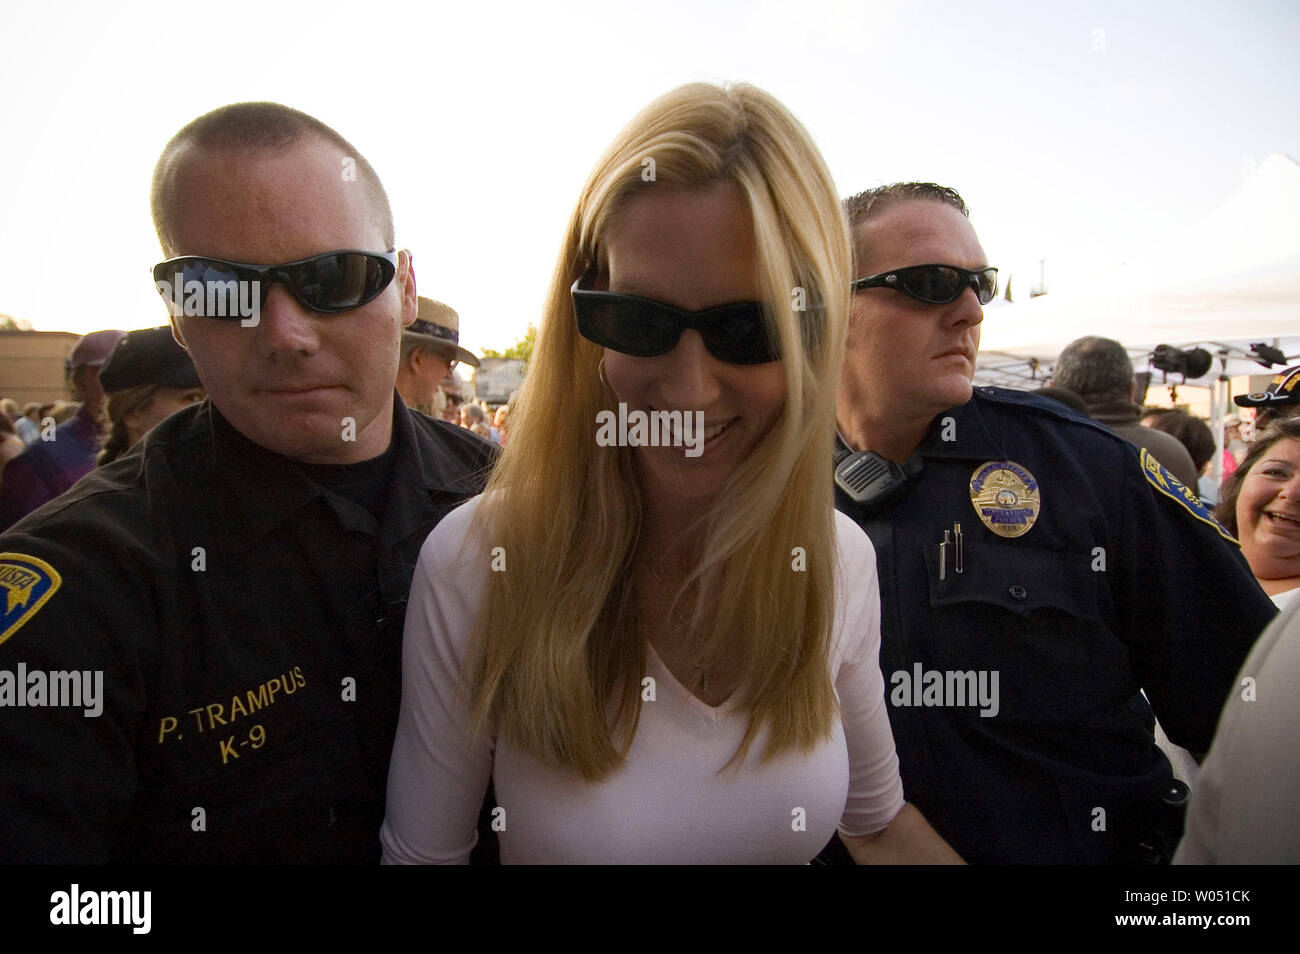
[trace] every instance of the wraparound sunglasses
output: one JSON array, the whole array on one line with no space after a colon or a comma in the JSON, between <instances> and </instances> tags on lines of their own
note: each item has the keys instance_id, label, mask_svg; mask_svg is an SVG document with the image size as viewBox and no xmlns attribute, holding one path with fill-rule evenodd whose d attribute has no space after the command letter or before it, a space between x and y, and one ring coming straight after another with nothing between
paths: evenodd
<instances>
[{"instance_id":1,"label":"wraparound sunglasses","mask_svg":"<svg viewBox=\"0 0 1300 954\"><path fill-rule=\"evenodd\" d=\"M370 252L355 250L338 250L279 265L254 265L201 256L183 256L167 260L154 266L153 277L161 295L186 304L186 314L191 314L190 301L198 301L184 294L191 282L199 282L202 289L234 282L259 282L260 304L264 306L272 284L279 283L303 306L316 312L339 313L358 308L379 296L393 279L398 263L398 251ZM225 320L239 320L239 314L214 314L205 316Z\"/></svg>"},{"instance_id":2,"label":"wraparound sunglasses","mask_svg":"<svg viewBox=\"0 0 1300 954\"><path fill-rule=\"evenodd\" d=\"M956 301L968 287L974 289L981 305L989 304L997 294L997 268L989 267L973 271L955 266L936 264L926 264L891 270L853 281L850 286L855 290L878 287L892 288L920 301L932 304L949 304Z\"/></svg>"},{"instance_id":3,"label":"wraparound sunglasses","mask_svg":"<svg viewBox=\"0 0 1300 954\"><path fill-rule=\"evenodd\" d=\"M721 361L736 364L760 364L778 360L779 354L769 341L765 328L762 303L750 302L728 304L698 311L686 311L648 298L615 292L592 290L589 286L596 274L590 270L574 282L571 289L579 331L589 341L618 352L639 357L652 357L673 351L685 329L698 330L709 353Z\"/></svg>"}]
</instances>

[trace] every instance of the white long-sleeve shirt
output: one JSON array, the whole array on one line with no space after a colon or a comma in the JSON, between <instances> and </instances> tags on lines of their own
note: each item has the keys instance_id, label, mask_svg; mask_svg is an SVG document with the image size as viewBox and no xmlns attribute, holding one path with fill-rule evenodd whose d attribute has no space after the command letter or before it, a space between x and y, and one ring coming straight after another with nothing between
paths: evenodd
<instances>
[{"instance_id":1,"label":"white long-sleeve shirt","mask_svg":"<svg viewBox=\"0 0 1300 954\"><path fill-rule=\"evenodd\" d=\"M846 835L864 835L884 829L903 806L903 793L884 700L884 682L879 668L880 614L874 552L866 535L848 518L836 512L837 552L836 606L830 668L842 711L830 734L811 751L761 761L767 733L761 732L742 764L723 771L742 739L749 715L731 700L713 708L689 693L647 646L647 675L654 679L655 701L643 701L638 729L624 764L599 783L588 783L575 772L542 765L504 738L475 741L467 733L461 673L491 563L490 543L469 536L479 497L443 518L424 544L414 576L406 618L401 712L390 768L386 817L381 833L385 863L454 863L467 861L476 839L476 821L490 777L495 785L501 860L506 863L804 863L816 856L838 826Z\"/></svg>"}]
</instances>

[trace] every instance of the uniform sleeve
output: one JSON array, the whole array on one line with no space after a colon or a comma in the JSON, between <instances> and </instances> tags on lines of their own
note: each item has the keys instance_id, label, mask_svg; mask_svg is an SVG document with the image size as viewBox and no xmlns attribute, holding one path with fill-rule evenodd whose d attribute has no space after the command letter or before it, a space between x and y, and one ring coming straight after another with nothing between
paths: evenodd
<instances>
[{"instance_id":1,"label":"uniform sleeve","mask_svg":"<svg viewBox=\"0 0 1300 954\"><path fill-rule=\"evenodd\" d=\"M467 714L460 679L488 570L483 547L467 538L479 497L443 518L424 544L415 571L407 611L403 646L402 701L389 773L386 816L381 831L384 864L467 863L477 839L476 824L493 766L493 741L472 738L466 730Z\"/></svg>"},{"instance_id":2,"label":"uniform sleeve","mask_svg":"<svg viewBox=\"0 0 1300 954\"><path fill-rule=\"evenodd\" d=\"M1152 459L1132 449L1124 493L1124 511L1114 533L1123 551L1119 563L1108 561L1107 572L1123 574L1121 581L1111 581L1117 598L1116 623L1129 648L1133 669L1169 739L1195 753L1204 753L1210 745L1220 710L1252 645L1277 611L1257 584L1236 543L1226 538L1199 503L1193 504Z\"/></svg>"},{"instance_id":3,"label":"uniform sleeve","mask_svg":"<svg viewBox=\"0 0 1300 954\"><path fill-rule=\"evenodd\" d=\"M137 785L135 753L146 703L149 676L156 664L156 623L149 581L159 578L159 567L151 565L123 531L85 522L76 504L56 516L24 520L17 530L0 536L0 609L6 612L0 628L0 760L5 776L0 788L0 863L102 864L110 860L114 834L133 801Z\"/></svg>"},{"instance_id":4,"label":"uniform sleeve","mask_svg":"<svg viewBox=\"0 0 1300 954\"><path fill-rule=\"evenodd\" d=\"M835 513L841 571L837 581L837 639L839 663L835 681L849 756L850 777L849 796L838 830L846 836L863 836L885 829L905 804L895 746L885 706L884 681L879 662L881 631L879 588L873 548L865 533L846 515Z\"/></svg>"}]
</instances>

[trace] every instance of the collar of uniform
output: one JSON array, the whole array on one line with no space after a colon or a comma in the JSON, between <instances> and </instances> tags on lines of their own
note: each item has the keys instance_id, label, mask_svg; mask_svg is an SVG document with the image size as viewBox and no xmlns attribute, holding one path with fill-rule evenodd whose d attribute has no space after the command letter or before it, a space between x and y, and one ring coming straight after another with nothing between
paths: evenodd
<instances>
[{"instance_id":1,"label":"collar of uniform","mask_svg":"<svg viewBox=\"0 0 1300 954\"><path fill-rule=\"evenodd\" d=\"M947 410L936 416L917 451L921 456L933 458L976 459L986 460L1004 459L1005 455L999 442L994 439L981 413L981 405L989 396L982 392L996 389L974 388L971 399L964 404Z\"/></svg>"},{"instance_id":2,"label":"collar of uniform","mask_svg":"<svg viewBox=\"0 0 1300 954\"><path fill-rule=\"evenodd\" d=\"M205 431L211 435L212 484L209 499L227 499L233 494L240 503L238 535L216 534L235 555L256 545L293 513L321 496L337 513L339 509L327 490L306 477L284 457L255 443L232 426L209 401L206 415L199 416ZM415 426L410 413L394 391L393 440L397 442L383 520L379 528L382 540L401 539L427 515L413 498L427 499L433 493L471 494L477 492L470 478L449 465L433 437ZM345 521L355 529L369 531L372 523L359 518ZM212 515L227 529L232 515L226 510Z\"/></svg>"},{"instance_id":3,"label":"collar of uniform","mask_svg":"<svg viewBox=\"0 0 1300 954\"><path fill-rule=\"evenodd\" d=\"M429 491L466 495L478 494L482 487L460 462L451 459L432 431L424 427L416 427L413 414L406 407L399 394L394 391L394 435L401 437L398 466L410 467L404 472L408 476L403 479ZM410 475L419 475L413 482Z\"/></svg>"},{"instance_id":4,"label":"collar of uniform","mask_svg":"<svg viewBox=\"0 0 1300 954\"><path fill-rule=\"evenodd\" d=\"M198 424L209 437L211 467L207 472L212 483L202 498L215 502L210 519L219 524L213 528L215 537L235 556L262 542L266 536L287 518L324 493L324 489L307 479L284 457L250 440L226 420L211 401L206 401L206 414L199 414ZM220 504L232 498L238 502L238 511Z\"/></svg>"},{"instance_id":5,"label":"collar of uniform","mask_svg":"<svg viewBox=\"0 0 1300 954\"><path fill-rule=\"evenodd\" d=\"M424 428L416 425L415 419L395 390L394 402L393 438L397 443L385 504L384 518L379 528L380 544L392 545L417 530L427 533L429 518L428 502L431 497L453 495L460 497L473 495L481 489L473 483L463 466L458 468L449 459L446 447L439 445L434 435Z\"/></svg>"}]
</instances>

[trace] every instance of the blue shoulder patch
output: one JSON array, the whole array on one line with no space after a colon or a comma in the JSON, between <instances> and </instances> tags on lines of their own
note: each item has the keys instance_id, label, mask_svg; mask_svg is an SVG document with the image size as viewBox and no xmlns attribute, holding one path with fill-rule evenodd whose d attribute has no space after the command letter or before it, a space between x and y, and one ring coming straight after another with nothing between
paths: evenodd
<instances>
[{"instance_id":1,"label":"blue shoulder patch","mask_svg":"<svg viewBox=\"0 0 1300 954\"><path fill-rule=\"evenodd\" d=\"M1197 494L1181 482L1152 456L1146 448L1140 448L1140 463L1143 473L1147 480L1157 491L1178 503L1199 520L1211 526L1226 540L1234 544L1239 543L1213 515L1212 511L1203 504Z\"/></svg>"},{"instance_id":2,"label":"blue shoulder patch","mask_svg":"<svg viewBox=\"0 0 1300 954\"><path fill-rule=\"evenodd\" d=\"M61 585L61 577L50 565L34 557L22 554L6 552L0 554L0 596L4 597L0 608L0 644L2 644L40 610Z\"/></svg>"}]
</instances>

